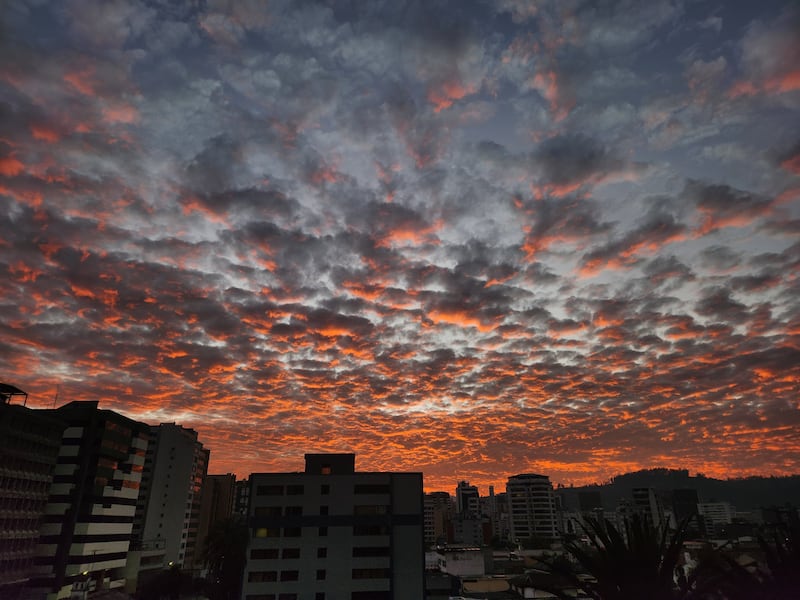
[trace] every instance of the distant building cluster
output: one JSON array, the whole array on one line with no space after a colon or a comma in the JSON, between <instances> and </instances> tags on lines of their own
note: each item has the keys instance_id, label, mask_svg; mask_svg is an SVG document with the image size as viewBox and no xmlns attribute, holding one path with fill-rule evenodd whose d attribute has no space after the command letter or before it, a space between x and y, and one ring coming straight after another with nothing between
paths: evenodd
<instances>
[{"instance_id":1,"label":"distant building cluster","mask_svg":"<svg viewBox=\"0 0 800 600\"><path fill-rule=\"evenodd\" d=\"M0 598L18 600L180 597L180 581L188 580L197 599L205 590L229 586L221 597L248 600L445 600L453 597L534 598L550 580L540 565L563 552L563 542L586 537L588 518L614 525L625 535L625 525L633 516L659 529L687 521L693 540L740 540L752 534L758 515L739 513L729 502L701 499L695 489L658 490L648 487L633 488L628 496L609 506L601 491L556 489L545 474L524 473L508 477L503 493L489 486L486 497L467 481L458 481L453 491L424 492L422 473L357 472L354 454L307 454L303 471L288 473L255 473L240 481L232 474L208 474L209 454L195 431L175 423L146 425L90 402L72 402L53 409L28 409L24 391L0 382ZM231 564L238 551L231 585ZM688 549L684 565L693 563Z\"/></svg>"}]
</instances>

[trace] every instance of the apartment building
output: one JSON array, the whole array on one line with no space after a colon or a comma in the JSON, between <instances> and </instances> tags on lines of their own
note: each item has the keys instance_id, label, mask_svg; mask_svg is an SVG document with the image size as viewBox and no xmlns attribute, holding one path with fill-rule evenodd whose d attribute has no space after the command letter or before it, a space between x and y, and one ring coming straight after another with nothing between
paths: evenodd
<instances>
[{"instance_id":1,"label":"apartment building","mask_svg":"<svg viewBox=\"0 0 800 600\"><path fill-rule=\"evenodd\" d=\"M61 421L24 406L25 392L10 384L0 383L0 598L11 599L19 597L34 571L34 560L39 539L39 530L45 511L61 441L62 433L65 426ZM24 404L12 404L12 399L18 403L21 399Z\"/></svg>"},{"instance_id":2,"label":"apartment building","mask_svg":"<svg viewBox=\"0 0 800 600\"><path fill-rule=\"evenodd\" d=\"M243 599L250 600L404 600L422 598L424 593L423 495L421 473L355 472L355 454L306 454L304 473L255 473L250 476L249 524L251 536L243 585Z\"/></svg>"},{"instance_id":3,"label":"apartment building","mask_svg":"<svg viewBox=\"0 0 800 600\"><path fill-rule=\"evenodd\" d=\"M136 517L133 530L134 538L144 552L149 553L143 571L160 568L171 563L191 571L199 561L202 548L198 539L202 491L209 458L209 450L204 448L195 430L171 423L164 423L149 428L150 443L147 452L141 493L136 509Z\"/></svg>"},{"instance_id":4,"label":"apartment building","mask_svg":"<svg viewBox=\"0 0 800 600\"><path fill-rule=\"evenodd\" d=\"M509 506L510 522L510 532L512 541L519 543L524 543L530 539L551 540L559 538L559 534L555 499L551 482L547 476L536 474L520 474L508 478L506 487Z\"/></svg>"},{"instance_id":5,"label":"apartment building","mask_svg":"<svg viewBox=\"0 0 800 600\"><path fill-rule=\"evenodd\" d=\"M66 423L40 532L35 571L29 585L35 592L35 597L51 600L72 597L73 593L123 587L125 583L124 573L147 446L147 426L110 410L98 409L98 402L71 402L57 409L39 411Z\"/></svg>"}]
</instances>

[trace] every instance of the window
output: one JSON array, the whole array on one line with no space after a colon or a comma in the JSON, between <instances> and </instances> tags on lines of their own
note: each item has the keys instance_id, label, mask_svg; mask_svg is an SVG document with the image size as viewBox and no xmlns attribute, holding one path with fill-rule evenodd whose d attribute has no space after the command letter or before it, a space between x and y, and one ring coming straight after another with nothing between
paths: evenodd
<instances>
[{"instance_id":1,"label":"window","mask_svg":"<svg viewBox=\"0 0 800 600\"><path fill-rule=\"evenodd\" d=\"M256 496L268 496L283 495L283 486L279 485L259 485L256 489Z\"/></svg>"},{"instance_id":2,"label":"window","mask_svg":"<svg viewBox=\"0 0 800 600\"><path fill-rule=\"evenodd\" d=\"M246 600L275 600L276 598L275 594L249 594L246 596Z\"/></svg>"},{"instance_id":3,"label":"window","mask_svg":"<svg viewBox=\"0 0 800 600\"><path fill-rule=\"evenodd\" d=\"M281 506L271 506L267 507L263 506L255 507L254 515L258 517L262 517L266 516L273 517L281 516Z\"/></svg>"},{"instance_id":4,"label":"window","mask_svg":"<svg viewBox=\"0 0 800 600\"><path fill-rule=\"evenodd\" d=\"M282 559L295 559L300 557L300 548L284 548L282 551Z\"/></svg>"},{"instance_id":5,"label":"window","mask_svg":"<svg viewBox=\"0 0 800 600\"><path fill-rule=\"evenodd\" d=\"M354 568L352 571L352 579L384 579L390 577L390 568Z\"/></svg>"},{"instance_id":6,"label":"window","mask_svg":"<svg viewBox=\"0 0 800 600\"><path fill-rule=\"evenodd\" d=\"M286 489L286 495L302 495L304 492L304 485L288 485Z\"/></svg>"},{"instance_id":7,"label":"window","mask_svg":"<svg viewBox=\"0 0 800 600\"><path fill-rule=\"evenodd\" d=\"M277 571L252 571L248 573L248 582L273 582L277 581Z\"/></svg>"},{"instance_id":8,"label":"window","mask_svg":"<svg viewBox=\"0 0 800 600\"><path fill-rule=\"evenodd\" d=\"M316 579L319 580L325 580L326 578L326 570L324 569L318 569L316 572Z\"/></svg>"},{"instance_id":9,"label":"window","mask_svg":"<svg viewBox=\"0 0 800 600\"><path fill-rule=\"evenodd\" d=\"M295 593L282 593L278 595L278 600L298 600L298 595Z\"/></svg>"},{"instance_id":10,"label":"window","mask_svg":"<svg viewBox=\"0 0 800 600\"><path fill-rule=\"evenodd\" d=\"M389 527L385 525L353 525L353 536L364 536L387 535L389 534Z\"/></svg>"},{"instance_id":11,"label":"window","mask_svg":"<svg viewBox=\"0 0 800 600\"><path fill-rule=\"evenodd\" d=\"M330 492L330 485L328 484L322 484L320 490L320 494L323 495L328 495Z\"/></svg>"},{"instance_id":12,"label":"window","mask_svg":"<svg viewBox=\"0 0 800 600\"><path fill-rule=\"evenodd\" d=\"M254 537L259 538L276 537L280 537L280 528L258 528L254 530Z\"/></svg>"},{"instance_id":13,"label":"window","mask_svg":"<svg viewBox=\"0 0 800 600\"><path fill-rule=\"evenodd\" d=\"M285 509L285 513L288 517L290 515L294 516L298 516L303 514L302 506L287 506Z\"/></svg>"},{"instance_id":14,"label":"window","mask_svg":"<svg viewBox=\"0 0 800 600\"><path fill-rule=\"evenodd\" d=\"M317 592L315 595L315 600L325 600L325 593L323 592Z\"/></svg>"},{"instance_id":15,"label":"window","mask_svg":"<svg viewBox=\"0 0 800 600\"><path fill-rule=\"evenodd\" d=\"M327 556L327 547L321 547L317 548L317 558L326 558Z\"/></svg>"},{"instance_id":16,"label":"window","mask_svg":"<svg viewBox=\"0 0 800 600\"><path fill-rule=\"evenodd\" d=\"M280 572L280 582L293 581L298 581L299 577L299 571L295 570L286 570Z\"/></svg>"},{"instance_id":17,"label":"window","mask_svg":"<svg viewBox=\"0 0 800 600\"><path fill-rule=\"evenodd\" d=\"M328 529L326 526L322 526L318 528L318 536L320 537L324 537L328 535Z\"/></svg>"},{"instance_id":18,"label":"window","mask_svg":"<svg viewBox=\"0 0 800 600\"><path fill-rule=\"evenodd\" d=\"M351 593L351 600L391 600L392 598L391 592L387 591L357 591Z\"/></svg>"},{"instance_id":19,"label":"window","mask_svg":"<svg viewBox=\"0 0 800 600\"><path fill-rule=\"evenodd\" d=\"M284 530L284 537L301 537L302 533L302 529L299 527L285 527Z\"/></svg>"},{"instance_id":20,"label":"window","mask_svg":"<svg viewBox=\"0 0 800 600\"><path fill-rule=\"evenodd\" d=\"M250 558L254 560L274 559L278 558L278 548L257 548L251 550L250 554Z\"/></svg>"},{"instance_id":21,"label":"window","mask_svg":"<svg viewBox=\"0 0 800 600\"><path fill-rule=\"evenodd\" d=\"M329 513L329 506L325 505L321 506L320 505L320 510L319 514L322 515L328 515Z\"/></svg>"}]
</instances>

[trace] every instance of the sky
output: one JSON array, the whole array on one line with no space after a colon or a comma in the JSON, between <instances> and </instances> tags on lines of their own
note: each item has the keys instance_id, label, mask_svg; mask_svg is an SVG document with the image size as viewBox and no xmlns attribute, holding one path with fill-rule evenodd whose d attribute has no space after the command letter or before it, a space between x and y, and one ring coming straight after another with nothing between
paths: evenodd
<instances>
[{"instance_id":1,"label":"sky","mask_svg":"<svg viewBox=\"0 0 800 600\"><path fill-rule=\"evenodd\" d=\"M194 428L211 452L210 472L301 471L305 452L356 452L358 470L423 471L426 489L453 490L458 479L502 489L507 476L525 472L547 473L555 483L580 485L645 467L676 467L717 477L800 473L800 9L792 2L654 0L275 2L235 1L5 0L0 21L0 380L26 390L31 408L87 399L147 423L175 422Z\"/></svg>"}]
</instances>

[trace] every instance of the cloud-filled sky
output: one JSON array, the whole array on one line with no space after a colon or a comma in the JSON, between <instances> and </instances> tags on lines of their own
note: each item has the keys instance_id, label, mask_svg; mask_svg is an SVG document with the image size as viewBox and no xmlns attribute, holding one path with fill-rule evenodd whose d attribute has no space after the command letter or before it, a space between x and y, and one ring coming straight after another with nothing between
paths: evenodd
<instances>
[{"instance_id":1,"label":"cloud-filled sky","mask_svg":"<svg viewBox=\"0 0 800 600\"><path fill-rule=\"evenodd\" d=\"M211 472L300 470L304 452L356 451L358 469L423 470L427 489L453 489L457 478L501 486L509 474L532 471L577 484L648 466L675 466L716 476L800 473L800 12L792 2L625 1L321 2L82 0L58 2L5 0L0 19L0 379L28 391L30 407L87 399L147 422L175 421L195 428L211 451Z\"/></svg>"}]
</instances>

